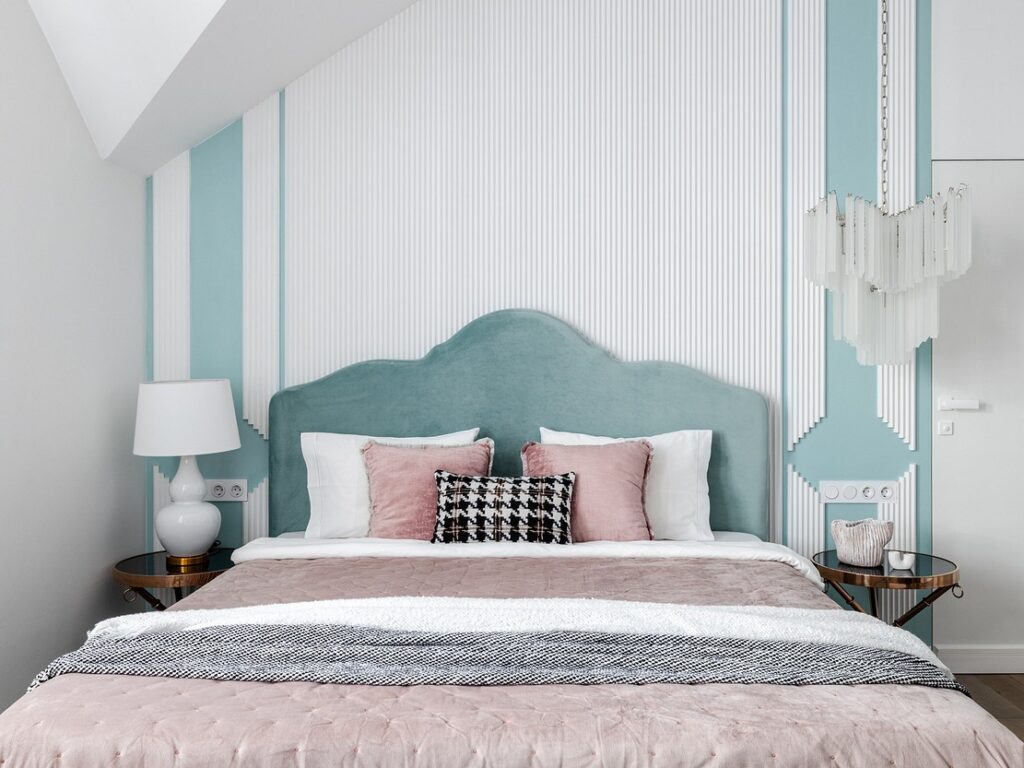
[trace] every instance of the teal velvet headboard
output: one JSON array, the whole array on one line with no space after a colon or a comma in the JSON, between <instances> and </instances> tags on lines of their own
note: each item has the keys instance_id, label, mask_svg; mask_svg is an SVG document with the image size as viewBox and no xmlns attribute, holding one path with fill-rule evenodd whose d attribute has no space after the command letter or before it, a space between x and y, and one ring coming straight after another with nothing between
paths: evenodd
<instances>
[{"instance_id":1,"label":"teal velvet headboard","mask_svg":"<svg viewBox=\"0 0 1024 768\"><path fill-rule=\"evenodd\" d=\"M619 437L646 435L689 428L711 428L714 432L709 476L712 526L715 530L742 531L769 538L769 418L766 400L756 392L722 383L686 366L664 362L620 362L586 340L576 330L554 317L528 310L504 310L478 318L418 361L371 361L351 365L314 382L286 389L273 396L270 406L270 535L306 529L309 513L306 471L300 447L300 432L314 431L395 436L432 435L476 427L495 441L494 474L515 475L521 472L519 453L524 442L539 439L538 427Z\"/></svg>"}]
</instances>

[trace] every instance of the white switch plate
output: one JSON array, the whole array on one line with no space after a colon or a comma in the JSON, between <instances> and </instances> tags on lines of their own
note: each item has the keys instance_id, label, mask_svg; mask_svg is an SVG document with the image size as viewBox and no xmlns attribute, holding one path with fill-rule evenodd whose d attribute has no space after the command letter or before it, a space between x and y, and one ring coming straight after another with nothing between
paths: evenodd
<instances>
[{"instance_id":1,"label":"white switch plate","mask_svg":"<svg viewBox=\"0 0 1024 768\"><path fill-rule=\"evenodd\" d=\"M941 420L937 422L937 434L940 436L949 436L954 434L954 422L946 420Z\"/></svg>"},{"instance_id":2,"label":"white switch plate","mask_svg":"<svg viewBox=\"0 0 1024 768\"><path fill-rule=\"evenodd\" d=\"M823 502L827 504L870 503L892 503L898 499L898 486L895 481L873 480L864 481L848 480L839 480L835 481L820 481L819 486L819 492Z\"/></svg>"},{"instance_id":3,"label":"white switch plate","mask_svg":"<svg viewBox=\"0 0 1024 768\"><path fill-rule=\"evenodd\" d=\"M248 501L247 479L206 479L207 492L204 500L210 502L237 502Z\"/></svg>"}]
</instances>

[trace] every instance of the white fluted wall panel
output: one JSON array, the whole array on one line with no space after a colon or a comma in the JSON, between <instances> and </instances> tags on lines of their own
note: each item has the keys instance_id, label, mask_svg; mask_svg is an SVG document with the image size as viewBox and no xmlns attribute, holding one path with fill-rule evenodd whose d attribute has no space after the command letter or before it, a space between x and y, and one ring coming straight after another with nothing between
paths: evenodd
<instances>
[{"instance_id":1,"label":"white fluted wall panel","mask_svg":"<svg viewBox=\"0 0 1024 768\"><path fill-rule=\"evenodd\" d=\"M152 267L153 303L153 378L157 380L190 378L190 271L189 266L190 212L190 153L186 151L153 173L153 263Z\"/></svg>"},{"instance_id":2,"label":"white fluted wall panel","mask_svg":"<svg viewBox=\"0 0 1024 768\"><path fill-rule=\"evenodd\" d=\"M787 465L787 544L790 548L808 558L825 549L825 507L817 490L803 478L793 465Z\"/></svg>"},{"instance_id":3,"label":"white fluted wall panel","mask_svg":"<svg viewBox=\"0 0 1024 768\"><path fill-rule=\"evenodd\" d=\"M894 524L894 536L888 548L910 551L917 551L917 464L912 464L899 480L897 498L895 503L878 504L878 517L882 520L891 520ZM907 611L916 601L916 590L878 590L881 617L889 623Z\"/></svg>"},{"instance_id":4,"label":"white fluted wall panel","mask_svg":"<svg viewBox=\"0 0 1024 768\"><path fill-rule=\"evenodd\" d=\"M269 494L269 479L265 479L249 492L247 501L243 503L243 544L257 538L269 536L269 521L268 508Z\"/></svg>"},{"instance_id":5,"label":"white fluted wall panel","mask_svg":"<svg viewBox=\"0 0 1024 768\"><path fill-rule=\"evenodd\" d=\"M267 437L269 400L279 387L280 347L280 95L274 94L245 114L242 121L243 139L243 359L242 404L243 418L255 428L261 436Z\"/></svg>"},{"instance_id":6,"label":"white fluted wall panel","mask_svg":"<svg viewBox=\"0 0 1024 768\"><path fill-rule=\"evenodd\" d=\"M154 516L157 511L167 506L171 503L170 491L169 492L170 479L164 476L159 467L155 466L152 469L152 490L153 510ZM155 526L152 529L151 548L155 551L163 549L163 546L156 533Z\"/></svg>"},{"instance_id":7,"label":"white fluted wall panel","mask_svg":"<svg viewBox=\"0 0 1024 768\"><path fill-rule=\"evenodd\" d=\"M890 0L888 7L889 50L887 115L889 123L889 137L887 157L889 182L889 211L898 213L917 202L916 186L916 0ZM877 366L877 414L912 450L916 450L916 365L912 362L901 365ZM878 71L881 76L881 60ZM882 191L879 185L879 200Z\"/></svg>"},{"instance_id":8,"label":"white fluted wall panel","mask_svg":"<svg viewBox=\"0 0 1024 768\"><path fill-rule=\"evenodd\" d=\"M916 367L914 363L878 366L876 379L877 387L877 414L908 446L912 450L916 450Z\"/></svg>"},{"instance_id":9,"label":"white fluted wall panel","mask_svg":"<svg viewBox=\"0 0 1024 768\"><path fill-rule=\"evenodd\" d=\"M826 415L825 379L825 291L805 278L803 266L804 235L803 214L815 205L825 194L825 0L790 0L788 18L788 101L787 105L788 143L787 194L788 300L787 310L788 354L786 443L789 450Z\"/></svg>"},{"instance_id":10,"label":"white fluted wall panel","mask_svg":"<svg viewBox=\"0 0 1024 768\"><path fill-rule=\"evenodd\" d=\"M376 357L417 357L481 313L512 306L540 309L562 317L623 358L676 360L764 393L777 409L780 398L781 3L722 0L628 2L621 0L421 0L287 87L285 105L285 383L300 384L358 360Z\"/></svg>"}]
</instances>

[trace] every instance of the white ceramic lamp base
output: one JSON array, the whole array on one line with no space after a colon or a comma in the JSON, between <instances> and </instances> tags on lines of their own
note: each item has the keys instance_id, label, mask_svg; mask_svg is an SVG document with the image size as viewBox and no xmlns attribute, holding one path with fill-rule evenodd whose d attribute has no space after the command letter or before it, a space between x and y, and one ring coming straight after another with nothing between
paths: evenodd
<instances>
[{"instance_id":1,"label":"white ceramic lamp base","mask_svg":"<svg viewBox=\"0 0 1024 768\"><path fill-rule=\"evenodd\" d=\"M220 529L221 517L219 509L214 505L202 500L206 493L206 483L193 456L181 456L178 471L169 486L172 503L156 512L154 522L157 536L168 554L175 557L193 557L206 554L216 539Z\"/></svg>"}]
</instances>

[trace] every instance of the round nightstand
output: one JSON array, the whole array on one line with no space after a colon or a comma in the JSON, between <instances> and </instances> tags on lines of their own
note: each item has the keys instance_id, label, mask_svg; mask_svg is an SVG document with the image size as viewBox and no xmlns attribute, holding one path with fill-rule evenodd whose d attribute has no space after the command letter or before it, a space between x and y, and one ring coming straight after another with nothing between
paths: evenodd
<instances>
[{"instance_id":1,"label":"round nightstand","mask_svg":"<svg viewBox=\"0 0 1024 768\"><path fill-rule=\"evenodd\" d=\"M126 601L132 601L139 595L156 610L163 610L167 607L146 588L174 588L176 601L182 599L184 588L199 588L233 566L231 557L234 550L230 548L218 548L210 551L208 560L200 565L175 567L167 563L166 551L152 552L128 558L117 563L113 570L113 578L126 587L123 594Z\"/></svg>"},{"instance_id":2,"label":"round nightstand","mask_svg":"<svg viewBox=\"0 0 1024 768\"><path fill-rule=\"evenodd\" d=\"M923 553L906 553L914 555L914 565L908 569L894 569L889 565L887 549L881 566L873 567L861 567L847 564L840 561L835 549L814 554L812 561L827 584L835 589L839 594L853 609L868 614L841 584L868 587L871 603L870 614L879 617L876 595L876 589L929 589L933 590L909 610L893 622L894 626L901 627L951 589L955 597L962 597L963 591L959 584L959 570L956 564L946 559Z\"/></svg>"}]
</instances>

